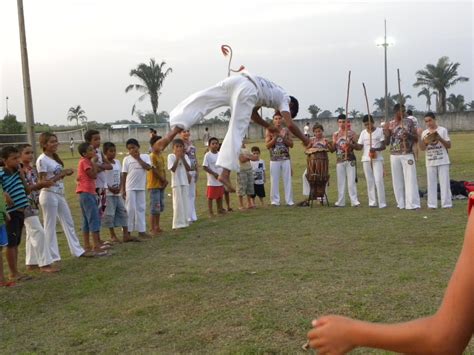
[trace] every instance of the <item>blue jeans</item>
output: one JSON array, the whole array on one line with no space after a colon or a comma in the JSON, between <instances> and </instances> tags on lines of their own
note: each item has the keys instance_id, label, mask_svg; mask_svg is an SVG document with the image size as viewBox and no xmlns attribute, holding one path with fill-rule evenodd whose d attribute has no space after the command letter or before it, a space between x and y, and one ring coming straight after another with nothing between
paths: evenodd
<instances>
[{"instance_id":1,"label":"blue jeans","mask_svg":"<svg viewBox=\"0 0 474 355\"><path fill-rule=\"evenodd\" d=\"M83 217L82 222L82 231L86 233L93 232L99 232L101 227L99 211L97 203L97 196L98 195L84 192L80 192L80 205Z\"/></svg>"},{"instance_id":2,"label":"blue jeans","mask_svg":"<svg viewBox=\"0 0 474 355\"><path fill-rule=\"evenodd\" d=\"M157 189L150 189L150 211L152 215L158 215L162 212L164 211L164 201L165 189L159 189L155 188Z\"/></svg>"}]
</instances>

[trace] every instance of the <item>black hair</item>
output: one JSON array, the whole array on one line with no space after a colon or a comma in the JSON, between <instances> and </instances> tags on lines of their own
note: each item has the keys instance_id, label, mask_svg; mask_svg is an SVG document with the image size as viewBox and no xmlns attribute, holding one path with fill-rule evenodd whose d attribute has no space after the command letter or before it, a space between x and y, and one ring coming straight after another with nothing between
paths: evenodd
<instances>
[{"instance_id":1,"label":"black hair","mask_svg":"<svg viewBox=\"0 0 474 355\"><path fill-rule=\"evenodd\" d=\"M425 114L425 117L429 117L433 119L436 119L435 114L433 112L429 112Z\"/></svg>"},{"instance_id":2,"label":"black hair","mask_svg":"<svg viewBox=\"0 0 474 355\"><path fill-rule=\"evenodd\" d=\"M299 103L297 99L295 97L291 96L290 97L290 103L289 105L291 117L294 118L297 116L299 109Z\"/></svg>"},{"instance_id":3,"label":"black hair","mask_svg":"<svg viewBox=\"0 0 474 355\"><path fill-rule=\"evenodd\" d=\"M149 129L150 133L156 134L157 132L155 129L150 127Z\"/></svg>"},{"instance_id":4,"label":"black hair","mask_svg":"<svg viewBox=\"0 0 474 355\"><path fill-rule=\"evenodd\" d=\"M315 123L313 126L312 130L314 131L316 129L321 129L324 133L324 129L322 125L323 124L318 123Z\"/></svg>"},{"instance_id":5,"label":"black hair","mask_svg":"<svg viewBox=\"0 0 474 355\"><path fill-rule=\"evenodd\" d=\"M83 142L78 145L78 151L81 156L84 156L87 152L90 146L90 143L86 142Z\"/></svg>"},{"instance_id":6,"label":"black hair","mask_svg":"<svg viewBox=\"0 0 474 355\"><path fill-rule=\"evenodd\" d=\"M16 147L12 146L5 146L1 151L0 155L2 159L7 160L10 156L10 155L14 154L19 153L19 151Z\"/></svg>"},{"instance_id":7,"label":"black hair","mask_svg":"<svg viewBox=\"0 0 474 355\"><path fill-rule=\"evenodd\" d=\"M337 119L340 120L341 119L346 120L346 115L341 113L341 114L338 115Z\"/></svg>"},{"instance_id":8,"label":"black hair","mask_svg":"<svg viewBox=\"0 0 474 355\"><path fill-rule=\"evenodd\" d=\"M96 130L90 129L89 131L88 129L84 135L84 139L85 141L90 143L92 139L93 136L99 134L100 136L100 132Z\"/></svg>"},{"instance_id":9,"label":"black hair","mask_svg":"<svg viewBox=\"0 0 474 355\"><path fill-rule=\"evenodd\" d=\"M178 138L177 138L173 140L172 143L172 147L177 146L175 145L180 145L184 146L184 141L182 139Z\"/></svg>"},{"instance_id":10,"label":"black hair","mask_svg":"<svg viewBox=\"0 0 474 355\"><path fill-rule=\"evenodd\" d=\"M251 148L251 152L259 152L260 154L260 148L258 146L254 146Z\"/></svg>"},{"instance_id":11,"label":"black hair","mask_svg":"<svg viewBox=\"0 0 474 355\"><path fill-rule=\"evenodd\" d=\"M150 146L153 146L155 142L157 142L160 138L161 140L161 136L155 135L153 136L152 136L149 142Z\"/></svg>"},{"instance_id":12,"label":"black hair","mask_svg":"<svg viewBox=\"0 0 474 355\"><path fill-rule=\"evenodd\" d=\"M281 117L282 116L280 111L279 110L275 110L275 111L272 117L273 118L276 116L280 116Z\"/></svg>"},{"instance_id":13,"label":"black hair","mask_svg":"<svg viewBox=\"0 0 474 355\"><path fill-rule=\"evenodd\" d=\"M219 143L219 140L215 137L211 137L210 139L209 137L208 144L210 146L212 141L217 141L215 142Z\"/></svg>"},{"instance_id":14,"label":"black hair","mask_svg":"<svg viewBox=\"0 0 474 355\"><path fill-rule=\"evenodd\" d=\"M398 103L394 105L393 110L395 113L401 110L399 109L402 108L404 112L405 108L405 105L401 105Z\"/></svg>"},{"instance_id":15,"label":"black hair","mask_svg":"<svg viewBox=\"0 0 474 355\"><path fill-rule=\"evenodd\" d=\"M208 127L205 127L205 131L208 131Z\"/></svg>"},{"instance_id":16,"label":"black hair","mask_svg":"<svg viewBox=\"0 0 474 355\"><path fill-rule=\"evenodd\" d=\"M140 148L139 142L135 139L133 138L131 138L126 141L126 146L127 148L129 144L134 145Z\"/></svg>"},{"instance_id":17,"label":"black hair","mask_svg":"<svg viewBox=\"0 0 474 355\"><path fill-rule=\"evenodd\" d=\"M32 147L32 145L28 143L23 143L25 144L21 144L17 145L17 148L20 153L22 153L23 150L28 147Z\"/></svg>"},{"instance_id":18,"label":"black hair","mask_svg":"<svg viewBox=\"0 0 474 355\"><path fill-rule=\"evenodd\" d=\"M374 123L374 120L372 115L369 116L367 113L365 116L364 114L363 120L362 118L363 123L368 122L370 120L371 123Z\"/></svg>"},{"instance_id":19,"label":"black hair","mask_svg":"<svg viewBox=\"0 0 474 355\"><path fill-rule=\"evenodd\" d=\"M406 112L408 116L409 115L412 116L413 115L413 111L410 109L409 108Z\"/></svg>"},{"instance_id":20,"label":"black hair","mask_svg":"<svg viewBox=\"0 0 474 355\"><path fill-rule=\"evenodd\" d=\"M116 148L115 144L111 142L106 142L104 143L103 144L103 153L105 153L109 150L113 148Z\"/></svg>"}]
</instances>

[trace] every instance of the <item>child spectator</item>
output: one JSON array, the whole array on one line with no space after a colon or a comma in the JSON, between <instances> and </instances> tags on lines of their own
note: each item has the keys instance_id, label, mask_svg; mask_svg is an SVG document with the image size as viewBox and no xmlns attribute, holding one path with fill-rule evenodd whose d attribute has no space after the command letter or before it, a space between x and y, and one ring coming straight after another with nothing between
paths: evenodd
<instances>
[{"instance_id":1,"label":"child spectator","mask_svg":"<svg viewBox=\"0 0 474 355\"><path fill-rule=\"evenodd\" d=\"M189 209L188 205L189 201L189 183L190 179L189 172L191 170L190 161L184 151L184 141L180 139L175 139L172 143L173 153L168 155L168 168L171 172L171 181L173 201L173 217L172 228L174 229L189 227Z\"/></svg>"},{"instance_id":2,"label":"child spectator","mask_svg":"<svg viewBox=\"0 0 474 355\"><path fill-rule=\"evenodd\" d=\"M18 149L12 146L5 146L1 152L1 157L4 162L4 166L0 173L0 182L3 188L7 205L7 211L10 218L7 222L6 228L7 232L8 243L6 251L6 256L10 272L9 280L14 281L28 280L32 277L19 273L18 268L18 247L21 241L21 236L24 224L24 210L28 205L28 201L26 191L26 185L23 174L20 168L20 155Z\"/></svg>"},{"instance_id":3,"label":"child spectator","mask_svg":"<svg viewBox=\"0 0 474 355\"><path fill-rule=\"evenodd\" d=\"M221 214L225 212L224 211L222 203L222 199L224 192L224 187L222 183L217 179L222 169L216 166L218 155L219 142L217 138L214 137L210 138L208 143L209 151L205 155L203 161L203 170L206 171L207 177L207 194L209 215L214 217L213 208L213 200L217 201L216 202L217 213Z\"/></svg>"},{"instance_id":4,"label":"child spectator","mask_svg":"<svg viewBox=\"0 0 474 355\"><path fill-rule=\"evenodd\" d=\"M202 138L203 140L203 145L207 148L209 146L210 134L208 128L209 127L205 127L205 131Z\"/></svg>"},{"instance_id":5,"label":"child spectator","mask_svg":"<svg viewBox=\"0 0 474 355\"><path fill-rule=\"evenodd\" d=\"M191 177L189 187L189 202L188 206L189 208L188 217L191 222L195 222L197 219L195 204L196 194L196 185L198 178L198 160L196 154L197 150L190 138L191 136L190 130L183 130L180 134L181 138L184 142L185 153L188 157L191 163L191 170L189 173Z\"/></svg>"},{"instance_id":6,"label":"child spectator","mask_svg":"<svg viewBox=\"0 0 474 355\"><path fill-rule=\"evenodd\" d=\"M8 281L5 279L3 267L3 258L2 256L3 252L2 248L8 245L8 239L7 234L6 223L9 218L9 216L6 210L6 206L4 192L2 187L0 183L0 287L12 287L17 284L13 281Z\"/></svg>"},{"instance_id":7,"label":"child spectator","mask_svg":"<svg viewBox=\"0 0 474 355\"><path fill-rule=\"evenodd\" d=\"M96 198L96 188L95 181L97 177L98 171L96 151L92 145L86 142L84 142L78 145L78 151L81 157L78 164L76 193L79 194L81 211L83 216L82 221L82 228L84 245L85 251L94 251L98 257L106 255L105 251L110 246L101 245L100 238L100 216ZM90 234L92 234L93 244L93 249L91 248L90 239Z\"/></svg>"},{"instance_id":8,"label":"child spectator","mask_svg":"<svg viewBox=\"0 0 474 355\"><path fill-rule=\"evenodd\" d=\"M107 142L103 144L103 152L108 162L112 165L112 169L105 171L106 183L107 188L106 195L106 208L104 212L102 223L103 227L108 228L112 242L117 243L121 242L116 235L114 228L117 227L121 227L123 234L123 242L141 241L138 238L130 236L128 230L128 215L124 205L123 199L120 193L121 181L121 172L122 168L119 160L115 159L116 155L116 148L115 143Z\"/></svg>"},{"instance_id":9,"label":"child spectator","mask_svg":"<svg viewBox=\"0 0 474 355\"><path fill-rule=\"evenodd\" d=\"M128 228L129 232L138 231L138 236L142 238L152 238L146 231L146 172L151 169L149 154L140 154L140 146L137 140L132 138L126 141L126 145L129 155L123 159L122 174L122 194L125 199L125 204L128 215Z\"/></svg>"},{"instance_id":10,"label":"child spectator","mask_svg":"<svg viewBox=\"0 0 474 355\"><path fill-rule=\"evenodd\" d=\"M254 194L252 195L253 203L255 207L255 197L258 196L260 201L261 206L264 206L265 190L264 185L266 181L265 165L265 161L259 158L261 153L258 146L251 147L251 151L255 159L256 160L249 161L252 167L254 188Z\"/></svg>"},{"instance_id":11,"label":"child spectator","mask_svg":"<svg viewBox=\"0 0 474 355\"><path fill-rule=\"evenodd\" d=\"M29 204L24 211L25 218L24 222L26 233L26 238L25 245L26 253L25 262L28 270L38 269L42 272L50 273L59 271L59 269L53 266L53 261L51 255L50 249L46 242L45 232L39 217L39 191L43 188L49 188L53 186L55 182L47 180L40 182L38 180L38 174L36 169L32 164L34 158L32 146L28 144L24 144L19 147L22 170L26 181Z\"/></svg>"},{"instance_id":12,"label":"child spectator","mask_svg":"<svg viewBox=\"0 0 474 355\"><path fill-rule=\"evenodd\" d=\"M252 196L254 196L254 180L252 166L250 162L257 159L246 149L245 140L243 140L239 156L239 165L240 169L237 175L237 192L239 199L239 210L245 210L244 201L244 196L247 196L247 209L251 209L255 207Z\"/></svg>"},{"instance_id":13,"label":"child spectator","mask_svg":"<svg viewBox=\"0 0 474 355\"><path fill-rule=\"evenodd\" d=\"M165 160L162 152L156 153L152 151L150 154L150 160L152 169L148 170L147 175L147 188L150 194L150 223L151 227L150 229L153 235L156 235L164 231L160 228L160 216L164 209L165 188L168 184L166 177L166 169ZM150 145L153 146L153 144L161 138L160 136L153 136L150 140Z\"/></svg>"},{"instance_id":14,"label":"child spectator","mask_svg":"<svg viewBox=\"0 0 474 355\"><path fill-rule=\"evenodd\" d=\"M224 184L224 198L226 205L226 211L229 212L233 212L233 209L231 208L230 201L230 191ZM219 143L218 146L218 151L219 153L221 148L222 144L222 143ZM231 171L229 174L229 179L230 177Z\"/></svg>"}]
</instances>

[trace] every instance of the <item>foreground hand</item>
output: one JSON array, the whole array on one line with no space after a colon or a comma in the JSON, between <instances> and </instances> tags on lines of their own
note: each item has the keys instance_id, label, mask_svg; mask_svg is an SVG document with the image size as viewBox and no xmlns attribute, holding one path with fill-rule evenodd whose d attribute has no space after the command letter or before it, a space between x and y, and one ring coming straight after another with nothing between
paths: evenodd
<instances>
[{"instance_id":1,"label":"foreground hand","mask_svg":"<svg viewBox=\"0 0 474 355\"><path fill-rule=\"evenodd\" d=\"M352 350L355 346L351 341L351 331L356 321L349 318L338 316L325 316L311 322L314 328L307 335L310 347L318 350L319 355L329 354L333 355L344 354Z\"/></svg>"},{"instance_id":2,"label":"foreground hand","mask_svg":"<svg viewBox=\"0 0 474 355\"><path fill-rule=\"evenodd\" d=\"M74 173L73 169L64 169L63 171L65 176L69 176L73 174Z\"/></svg>"}]
</instances>

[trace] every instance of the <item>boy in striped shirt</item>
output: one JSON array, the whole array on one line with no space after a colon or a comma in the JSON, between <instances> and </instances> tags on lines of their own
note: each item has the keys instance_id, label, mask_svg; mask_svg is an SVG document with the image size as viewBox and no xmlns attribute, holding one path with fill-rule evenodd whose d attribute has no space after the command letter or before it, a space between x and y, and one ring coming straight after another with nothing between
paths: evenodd
<instances>
[{"instance_id":1,"label":"boy in striped shirt","mask_svg":"<svg viewBox=\"0 0 474 355\"><path fill-rule=\"evenodd\" d=\"M8 244L6 252L6 256L10 272L10 279L14 281L28 280L31 277L19 273L18 268L18 247L21 241L21 236L24 223L24 210L29 204L26 191L26 185L24 177L20 167L20 154L17 148L12 146L8 146L3 148L0 155L4 162L4 166L0 171L0 184L2 185L7 205L7 209L10 219L7 223L7 230Z\"/></svg>"}]
</instances>

